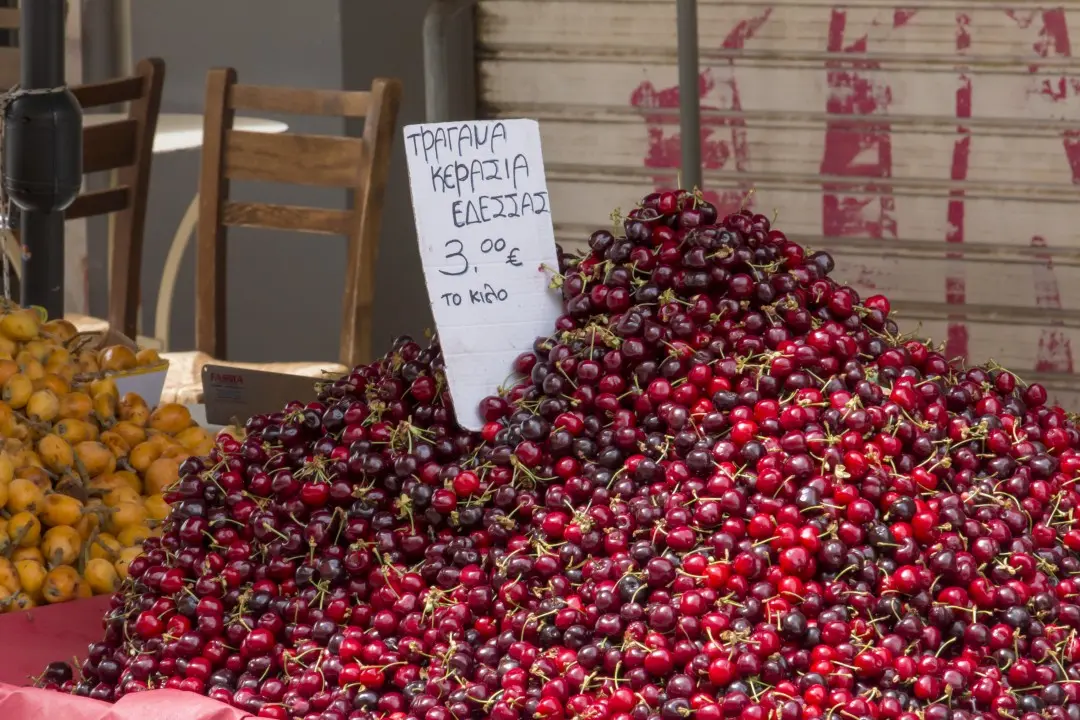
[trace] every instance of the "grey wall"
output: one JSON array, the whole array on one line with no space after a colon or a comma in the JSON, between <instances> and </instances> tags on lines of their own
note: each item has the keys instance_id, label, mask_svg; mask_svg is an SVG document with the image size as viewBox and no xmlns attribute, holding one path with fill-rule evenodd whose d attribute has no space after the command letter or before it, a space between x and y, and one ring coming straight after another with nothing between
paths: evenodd
<instances>
[{"instance_id":1,"label":"grey wall","mask_svg":"<svg viewBox=\"0 0 1080 720\"><path fill-rule=\"evenodd\" d=\"M404 94L398 127L425 121L422 25L430 0L342 0L341 45L345 88L362 89L370 86L372 78L380 75L400 78L404 86ZM419 339L425 330L433 326L422 274L409 193L404 151L400 133L395 139L393 163L386 200L377 276L374 330L374 352L381 353L394 336L408 334Z\"/></svg>"},{"instance_id":2,"label":"grey wall","mask_svg":"<svg viewBox=\"0 0 1080 720\"><path fill-rule=\"evenodd\" d=\"M135 0L133 57L160 56L167 64L163 112L201 112L206 71L215 66L235 66L241 82L363 90L378 76L398 77L404 82L404 99L398 126L425 121L422 24L431 0ZM337 355L343 281L344 238L236 230L229 237L229 360L275 360L334 359ZM397 334L421 335L432 325L417 250L403 151L399 130L386 202L376 278L375 351L380 354ZM143 273L143 331L152 336L156 296L168 244L197 186L198 151L155 156ZM171 318L171 349L190 349L193 338L193 249L188 250L179 280ZM308 188L235 188L236 197L342 208L347 201L343 193L328 194ZM103 224L91 226L91 271L92 311L102 314L106 303ZM341 124L321 119L282 117L300 132L342 132ZM108 74L100 57L87 59L88 72ZM84 7L109 6L112 0L83 0ZM361 124L346 129L353 136L363 130ZM472 67L466 62L462 71L471 78ZM98 27L107 26L109 21L97 18Z\"/></svg>"}]
</instances>

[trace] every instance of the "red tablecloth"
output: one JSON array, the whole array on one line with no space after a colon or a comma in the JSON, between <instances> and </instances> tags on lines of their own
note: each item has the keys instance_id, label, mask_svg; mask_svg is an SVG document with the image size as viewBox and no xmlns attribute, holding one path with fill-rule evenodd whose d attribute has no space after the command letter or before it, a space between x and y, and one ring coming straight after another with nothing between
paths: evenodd
<instances>
[{"instance_id":1,"label":"red tablecloth","mask_svg":"<svg viewBox=\"0 0 1080 720\"><path fill-rule=\"evenodd\" d=\"M158 690L125 696L115 705L93 700L26 687L51 661L75 662L84 658L89 644L103 637L102 620L109 606L108 596L0 615L0 708L0 720L40 720L44 718L70 720L242 720L252 716L213 700L193 693L171 690Z\"/></svg>"},{"instance_id":2,"label":"red tablecloth","mask_svg":"<svg viewBox=\"0 0 1080 720\"><path fill-rule=\"evenodd\" d=\"M157 690L129 695L114 704L47 691L0 684L0 717L4 720L40 720L44 718L70 720L244 720L252 716L208 698L188 692L169 690Z\"/></svg>"},{"instance_id":3,"label":"red tablecloth","mask_svg":"<svg viewBox=\"0 0 1080 720\"><path fill-rule=\"evenodd\" d=\"M55 661L73 662L76 657L81 661L85 656L90 643L100 640L104 634L102 620L109 606L109 596L101 596L93 598L0 615L0 645L4 650L0 655L0 682L12 685L26 685L31 683L31 679L41 674L48 663ZM0 712L0 718L7 717Z\"/></svg>"}]
</instances>

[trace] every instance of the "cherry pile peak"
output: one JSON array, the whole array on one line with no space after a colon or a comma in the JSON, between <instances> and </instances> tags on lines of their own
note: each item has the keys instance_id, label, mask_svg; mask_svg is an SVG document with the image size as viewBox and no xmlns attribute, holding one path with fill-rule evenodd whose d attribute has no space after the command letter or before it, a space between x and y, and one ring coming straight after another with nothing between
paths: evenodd
<instances>
[{"instance_id":1,"label":"cherry pile peak","mask_svg":"<svg viewBox=\"0 0 1080 720\"><path fill-rule=\"evenodd\" d=\"M481 404L486 426L475 435L456 426L439 349L401 338L385 357L323 388L319 401L249 420L243 440L223 436L208 457L184 463L163 537L148 541L106 619L104 637L77 671L57 663L45 670L41 685L106 700L160 686L207 694L263 718L322 720L1080 720L1080 528L1077 523L1080 435L1070 415L1046 404L1046 391L993 364L962 368L928 343L900 335L884 296L865 297L829 278L834 261L788 240L766 217L743 211L724 218L692 192L653 193L609 231L596 231L583 255L562 255L555 281L566 310L551 333L515 362L513 380Z\"/></svg>"}]
</instances>

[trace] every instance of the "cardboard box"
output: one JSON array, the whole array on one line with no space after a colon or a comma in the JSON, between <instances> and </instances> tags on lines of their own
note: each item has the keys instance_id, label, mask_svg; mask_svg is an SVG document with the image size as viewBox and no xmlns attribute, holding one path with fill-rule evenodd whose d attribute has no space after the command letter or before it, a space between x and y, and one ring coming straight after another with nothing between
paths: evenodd
<instances>
[{"instance_id":1,"label":"cardboard box","mask_svg":"<svg viewBox=\"0 0 1080 720\"><path fill-rule=\"evenodd\" d=\"M317 396L316 384L321 381L316 378L220 365L207 364L202 370L205 409L207 422L216 425L242 424L246 419L255 415L280 411L285 405L293 401L308 402L315 400Z\"/></svg>"},{"instance_id":2,"label":"cardboard box","mask_svg":"<svg viewBox=\"0 0 1080 720\"><path fill-rule=\"evenodd\" d=\"M112 376L121 397L130 392L134 392L143 398L151 408L156 407L160 402L166 379L169 365L168 361L164 361L161 365L149 368L142 368L127 372L117 373Z\"/></svg>"},{"instance_id":3,"label":"cardboard box","mask_svg":"<svg viewBox=\"0 0 1080 720\"><path fill-rule=\"evenodd\" d=\"M159 365L136 368L132 370L109 373L101 373L98 377L111 377L114 381L121 397L131 391L142 397L151 408L156 407L160 402L165 384L169 366L168 360L163 360ZM110 346L121 345L138 352L139 348L134 341L121 333L111 330L101 333L87 333L84 347L99 350Z\"/></svg>"}]
</instances>

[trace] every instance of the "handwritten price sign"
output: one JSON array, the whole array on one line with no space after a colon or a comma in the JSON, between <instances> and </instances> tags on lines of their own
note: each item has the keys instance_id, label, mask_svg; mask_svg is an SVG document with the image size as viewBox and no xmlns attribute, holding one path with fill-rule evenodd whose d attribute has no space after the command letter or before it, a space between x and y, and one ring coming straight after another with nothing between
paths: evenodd
<instances>
[{"instance_id":1,"label":"handwritten price sign","mask_svg":"<svg viewBox=\"0 0 1080 720\"><path fill-rule=\"evenodd\" d=\"M530 120L505 120L406 126L404 133L411 192L426 285L446 362L448 381L458 423L475 431L484 425L477 406L483 398L494 393L508 376L514 357L532 348L535 338L550 335L561 312L560 296L549 289L550 275L544 268L556 268L557 260L538 124Z\"/></svg>"}]
</instances>

